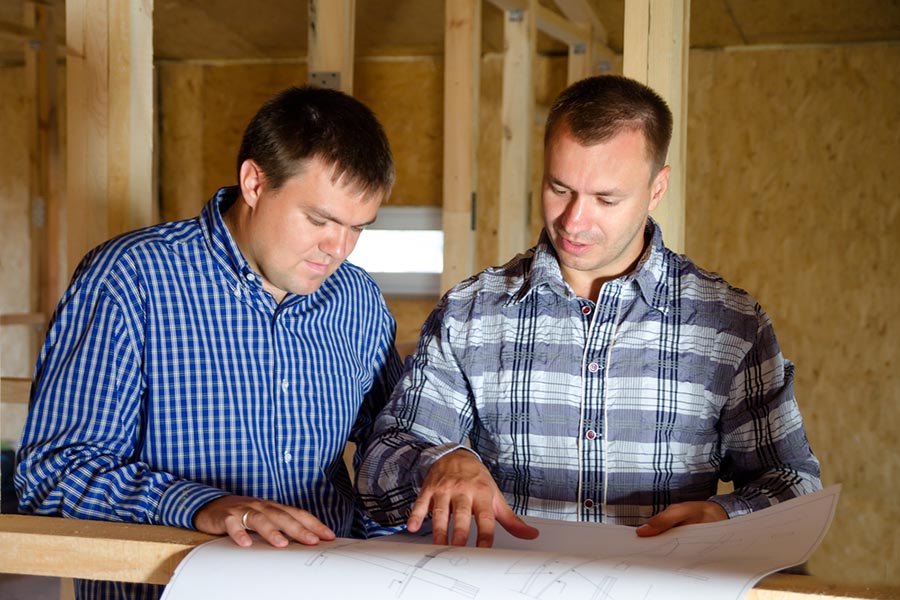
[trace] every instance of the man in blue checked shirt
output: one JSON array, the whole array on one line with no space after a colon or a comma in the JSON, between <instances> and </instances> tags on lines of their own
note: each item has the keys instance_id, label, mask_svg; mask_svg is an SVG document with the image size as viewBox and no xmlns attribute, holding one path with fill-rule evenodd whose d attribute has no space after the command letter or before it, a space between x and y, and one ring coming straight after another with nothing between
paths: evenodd
<instances>
[{"instance_id":1,"label":"man in blue checked shirt","mask_svg":"<svg viewBox=\"0 0 900 600\"><path fill-rule=\"evenodd\" d=\"M545 226L537 246L501 267L491 268L449 290L425 323L417 350L381 416L356 480L366 507L382 524L405 523L415 533L431 513L434 543L464 544L474 518L479 546L491 546L496 522L518 537L533 538L539 533L516 515L638 526L637 535L651 536L683 524L710 522L738 516L821 488L818 463L809 447L793 391L793 365L781 355L768 315L745 293L666 248L658 225L648 216L666 192L670 168L664 165L672 127L672 115L663 100L648 87L620 76L584 79L563 92L551 109L546 127L542 203ZM718 480L734 481L734 493L717 495Z\"/></svg>"},{"instance_id":2,"label":"man in blue checked shirt","mask_svg":"<svg viewBox=\"0 0 900 600\"><path fill-rule=\"evenodd\" d=\"M220 189L196 219L158 225L120 236L91 251L81 263L52 320L36 367L29 415L18 457L16 480L22 512L77 518L168 525L230 536L239 546L250 546L252 529L272 546L285 547L291 539L308 545L339 536L364 536L373 523L362 516L342 456L347 439L363 444L399 375L399 360L394 347L395 323L375 283L362 269L345 262L363 228L375 220L380 203L388 197L394 181L393 159L384 131L370 110L349 96L326 89L290 88L265 103L245 131L237 162L239 185ZM79 598L156 598L161 587L81 580L76 587Z\"/></svg>"}]
</instances>

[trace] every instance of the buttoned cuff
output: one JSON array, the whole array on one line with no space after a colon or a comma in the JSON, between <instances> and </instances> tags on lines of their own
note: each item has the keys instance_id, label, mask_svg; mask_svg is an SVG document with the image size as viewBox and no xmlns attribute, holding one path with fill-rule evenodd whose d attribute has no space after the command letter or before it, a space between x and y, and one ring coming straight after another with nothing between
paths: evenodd
<instances>
[{"instance_id":1,"label":"buttoned cuff","mask_svg":"<svg viewBox=\"0 0 900 600\"><path fill-rule=\"evenodd\" d=\"M718 504L724 509L730 519L748 514L757 509L744 498L735 493L712 496L709 500ZM764 508L770 505L767 502L766 505L757 508Z\"/></svg>"},{"instance_id":2,"label":"buttoned cuff","mask_svg":"<svg viewBox=\"0 0 900 600\"><path fill-rule=\"evenodd\" d=\"M194 530L193 520L195 513L204 505L217 498L228 495L224 490L189 481L180 481L173 484L163 495L160 502L158 517L158 524L177 527Z\"/></svg>"}]
</instances>

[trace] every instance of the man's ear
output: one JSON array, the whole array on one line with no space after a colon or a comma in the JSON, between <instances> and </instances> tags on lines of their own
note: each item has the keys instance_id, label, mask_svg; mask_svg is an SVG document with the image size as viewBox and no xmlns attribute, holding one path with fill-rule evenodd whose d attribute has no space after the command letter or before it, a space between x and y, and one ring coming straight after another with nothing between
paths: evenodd
<instances>
[{"instance_id":1,"label":"man's ear","mask_svg":"<svg viewBox=\"0 0 900 600\"><path fill-rule=\"evenodd\" d=\"M242 163L239 173L239 183L243 199L251 208L255 208L257 202L261 194L265 178L263 171L256 162L251 159L247 159Z\"/></svg>"},{"instance_id":2,"label":"man's ear","mask_svg":"<svg viewBox=\"0 0 900 600\"><path fill-rule=\"evenodd\" d=\"M655 209L666 192L668 184L670 172L671 171L670 166L666 165L660 170L654 178L651 184L651 195L649 209L651 211Z\"/></svg>"}]
</instances>

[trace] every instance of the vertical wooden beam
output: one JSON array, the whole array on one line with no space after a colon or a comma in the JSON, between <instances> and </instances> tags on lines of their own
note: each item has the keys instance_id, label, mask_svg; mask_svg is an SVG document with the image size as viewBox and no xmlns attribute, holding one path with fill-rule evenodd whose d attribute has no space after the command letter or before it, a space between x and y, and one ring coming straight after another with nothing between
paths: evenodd
<instances>
[{"instance_id":1,"label":"vertical wooden beam","mask_svg":"<svg viewBox=\"0 0 900 600\"><path fill-rule=\"evenodd\" d=\"M308 61L308 80L310 84L341 90L348 94L352 94L353 88L354 49L355 35L355 0L309 0Z\"/></svg>"},{"instance_id":2,"label":"vertical wooden beam","mask_svg":"<svg viewBox=\"0 0 900 600\"><path fill-rule=\"evenodd\" d=\"M156 215L153 205L153 133L152 0L121 2L114 0L68 0L66 5L68 58L67 62L68 156L67 196L68 272L72 270L82 255L93 246L116 234L150 224Z\"/></svg>"},{"instance_id":3,"label":"vertical wooden beam","mask_svg":"<svg viewBox=\"0 0 900 600\"><path fill-rule=\"evenodd\" d=\"M156 220L153 198L154 124L153 49L152 0L142 0L123 2L112 0L109 4L109 117L110 121L109 136L110 159L109 166L109 224L112 235L150 224Z\"/></svg>"},{"instance_id":4,"label":"vertical wooden beam","mask_svg":"<svg viewBox=\"0 0 900 600\"><path fill-rule=\"evenodd\" d=\"M688 63L690 0L629 0L625 5L625 19L623 71L625 75L648 85L659 93L668 103L674 118L673 134L667 161L672 170L667 195L652 215L661 225L668 246L677 252L684 252L684 234L686 181L685 177L688 91Z\"/></svg>"},{"instance_id":5,"label":"vertical wooden beam","mask_svg":"<svg viewBox=\"0 0 900 600\"><path fill-rule=\"evenodd\" d=\"M582 43L570 44L568 48L567 75L567 84L570 85L593 74L592 60L593 50L593 42L589 37L588 41Z\"/></svg>"},{"instance_id":6,"label":"vertical wooden beam","mask_svg":"<svg viewBox=\"0 0 900 600\"><path fill-rule=\"evenodd\" d=\"M442 293L472 274L474 239L474 201L477 188L477 149L479 134L480 63L481 59L481 0L446 0L445 4L443 168L443 200L442 215L444 238L444 264L441 279Z\"/></svg>"},{"instance_id":7,"label":"vertical wooden beam","mask_svg":"<svg viewBox=\"0 0 900 600\"><path fill-rule=\"evenodd\" d=\"M60 274L62 204L60 199L62 170L60 160L56 18L54 5L27 1L24 5L25 26L34 28L38 34L38 39L26 45L25 59L26 92L28 96L29 156L29 189L31 212L31 250L32 264L31 309L33 313L43 314L45 320L49 318L62 292L63 281Z\"/></svg>"},{"instance_id":8,"label":"vertical wooden beam","mask_svg":"<svg viewBox=\"0 0 900 600\"><path fill-rule=\"evenodd\" d=\"M504 10L504 57L501 114L503 132L501 144L500 182L499 191L497 253L492 264L501 264L527 248L529 236L528 221L530 200L531 136L534 108L534 94L532 78L536 39L536 22L537 0L528 0L526 10Z\"/></svg>"}]
</instances>

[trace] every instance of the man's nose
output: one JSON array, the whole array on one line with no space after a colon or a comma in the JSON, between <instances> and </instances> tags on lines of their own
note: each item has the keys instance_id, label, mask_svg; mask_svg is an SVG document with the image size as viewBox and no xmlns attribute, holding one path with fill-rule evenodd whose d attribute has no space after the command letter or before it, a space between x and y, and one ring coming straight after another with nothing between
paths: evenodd
<instances>
[{"instance_id":1,"label":"man's nose","mask_svg":"<svg viewBox=\"0 0 900 600\"><path fill-rule=\"evenodd\" d=\"M339 226L332 231L329 231L325 238L320 245L320 249L330 256L343 259L346 251L349 238L347 228Z\"/></svg>"},{"instance_id":2,"label":"man's nose","mask_svg":"<svg viewBox=\"0 0 900 600\"><path fill-rule=\"evenodd\" d=\"M576 232L585 229L588 218L587 215L587 207L585 201L582 197L578 196L573 198L569 201L560 217L560 223L565 230L571 232Z\"/></svg>"}]
</instances>

